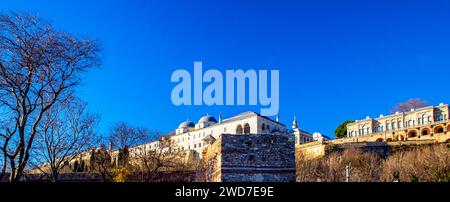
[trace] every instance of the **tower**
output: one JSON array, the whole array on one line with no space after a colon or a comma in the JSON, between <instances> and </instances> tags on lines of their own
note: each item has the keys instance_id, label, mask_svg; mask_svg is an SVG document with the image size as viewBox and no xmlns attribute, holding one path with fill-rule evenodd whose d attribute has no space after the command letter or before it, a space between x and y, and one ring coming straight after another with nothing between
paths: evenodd
<instances>
[{"instance_id":1,"label":"tower","mask_svg":"<svg viewBox=\"0 0 450 202\"><path fill-rule=\"evenodd\" d=\"M292 127L293 129L297 129L298 127L296 117L294 116L293 124Z\"/></svg>"},{"instance_id":2,"label":"tower","mask_svg":"<svg viewBox=\"0 0 450 202\"><path fill-rule=\"evenodd\" d=\"M219 119L218 122L219 124L222 123L222 119L221 112L219 112L218 119Z\"/></svg>"},{"instance_id":3,"label":"tower","mask_svg":"<svg viewBox=\"0 0 450 202\"><path fill-rule=\"evenodd\" d=\"M276 117L276 122L279 122L280 121L279 112Z\"/></svg>"}]
</instances>

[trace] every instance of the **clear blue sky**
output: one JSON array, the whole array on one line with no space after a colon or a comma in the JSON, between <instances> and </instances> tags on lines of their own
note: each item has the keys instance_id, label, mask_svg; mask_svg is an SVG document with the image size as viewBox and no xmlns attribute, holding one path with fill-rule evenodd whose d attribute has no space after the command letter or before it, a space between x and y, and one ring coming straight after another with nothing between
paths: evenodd
<instances>
[{"instance_id":1,"label":"clear blue sky","mask_svg":"<svg viewBox=\"0 0 450 202\"><path fill-rule=\"evenodd\" d=\"M137 125L168 132L176 128L180 122L189 119L196 121L205 113L216 115L222 111L224 118L245 110L259 111L259 107L176 107L171 103L170 94L174 84L170 82L171 73L178 68L192 68L194 60L202 60L205 68L231 69L271 68L280 70L280 114L282 122L290 127L293 116L297 116L301 128L310 132L319 131L331 137L336 126L346 119L361 119L368 115L375 116L388 113L389 109L397 103L412 98L419 97L435 105L441 102L450 102L450 1L380 1L264 1L145 1L125 0L121 1L101 0L53 1L1 0L0 11L21 11L37 13L53 21L55 26L64 30L86 35L101 40L105 48L105 62L101 69L90 72L80 92L92 111L102 113L101 131L106 132L108 127L118 121L124 121Z\"/></svg>"}]
</instances>

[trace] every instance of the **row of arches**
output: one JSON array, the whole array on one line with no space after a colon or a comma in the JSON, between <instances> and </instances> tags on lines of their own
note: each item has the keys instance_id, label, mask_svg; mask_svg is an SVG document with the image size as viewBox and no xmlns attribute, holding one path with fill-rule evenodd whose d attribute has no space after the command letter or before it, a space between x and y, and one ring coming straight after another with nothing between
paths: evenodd
<instances>
[{"instance_id":1,"label":"row of arches","mask_svg":"<svg viewBox=\"0 0 450 202\"><path fill-rule=\"evenodd\" d=\"M387 138L386 141L387 142L399 141L403 141L404 140L403 136L399 136L398 135L399 139L395 139L395 140L391 138ZM380 138L376 139L376 142L383 142L384 140L383 138ZM450 143L450 138L445 141L446 143Z\"/></svg>"},{"instance_id":2,"label":"row of arches","mask_svg":"<svg viewBox=\"0 0 450 202\"><path fill-rule=\"evenodd\" d=\"M387 137L386 142L401 141L404 141L405 138L403 137L405 136L399 135L397 136L396 136L393 138L388 138ZM383 138L379 138L374 142L383 142L384 140Z\"/></svg>"},{"instance_id":3,"label":"row of arches","mask_svg":"<svg viewBox=\"0 0 450 202\"><path fill-rule=\"evenodd\" d=\"M443 126L437 126L433 128L433 133L436 134L440 133L444 133L445 131ZM422 136L426 136L431 134L431 129L429 128L424 128L420 131L420 135ZM407 136L410 138L419 136L418 135L418 131L416 130L410 130L412 131L408 131ZM448 132L450 129L450 125L448 125L446 129Z\"/></svg>"},{"instance_id":4,"label":"row of arches","mask_svg":"<svg viewBox=\"0 0 450 202\"><path fill-rule=\"evenodd\" d=\"M250 125L247 123L245 123L244 126L240 125L239 124L236 128L236 134L250 134L251 130L250 132Z\"/></svg>"},{"instance_id":5,"label":"row of arches","mask_svg":"<svg viewBox=\"0 0 450 202\"><path fill-rule=\"evenodd\" d=\"M450 125L449 123L446 127L446 130L444 130L444 126L436 126L433 128L433 132L434 134L443 133L446 131L450 131ZM406 138L402 135L395 135L394 138L388 138L387 137L386 142L398 141L402 141ZM409 138L413 138L418 137L419 133L418 133L419 131L417 130L411 130L407 132L406 136ZM429 128L423 128L420 132L420 135L423 136L431 135L431 129ZM374 141L377 142L381 142L386 141L382 138L378 138Z\"/></svg>"}]
</instances>

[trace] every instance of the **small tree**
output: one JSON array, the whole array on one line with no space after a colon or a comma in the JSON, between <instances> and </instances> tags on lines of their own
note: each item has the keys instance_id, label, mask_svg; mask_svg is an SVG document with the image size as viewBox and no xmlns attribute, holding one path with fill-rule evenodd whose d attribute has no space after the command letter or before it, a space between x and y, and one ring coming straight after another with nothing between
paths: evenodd
<instances>
[{"instance_id":1,"label":"small tree","mask_svg":"<svg viewBox=\"0 0 450 202\"><path fill-rule=\"evenodd\" d=\"M120 167L126 167L129 162L129 150L128 146L123 147L125 148L119 149L118 153L118 157L117 159L119 168Z\"/></svg>"},{"instance_id":2,"label":"small tree","mask_svg":"<svg viewBox=\"0 0 450 202\"><path fill-rule=\"evenodd\" d=\"M351 120L347 120L345 121L336 128L334 132L335 134L335 138L342 138L346 136L347 134L347 124L355 122Z\"/></svg>"},{"instance_id":3,"label":"small tree","mask_svg":"<svg viewBox=\"0 0 450 202\"><path fill-rule=\"evenodd\" d=\"M397 112L407 112L411 110L411 109L415 109L427 106L427 102L422 100L419 98L413 98L401 103L399 103L389 111L391 112L389 113L393 114Z\"/></svg>"},{"instance_id":4,"label":"small tree","mask_svg":"<svg viewBox=\"0 0 450 202\"><path fill-rule=\"evenodd\" d=\"M90 163L91 169L92 171L100 173L104 182L110 181L114 178L112 171L114 163L112 160L111 156L107 150L104 144L102 144L100 148L98 150L94 148L91 152Z\"/></svg>"}]
</instances>

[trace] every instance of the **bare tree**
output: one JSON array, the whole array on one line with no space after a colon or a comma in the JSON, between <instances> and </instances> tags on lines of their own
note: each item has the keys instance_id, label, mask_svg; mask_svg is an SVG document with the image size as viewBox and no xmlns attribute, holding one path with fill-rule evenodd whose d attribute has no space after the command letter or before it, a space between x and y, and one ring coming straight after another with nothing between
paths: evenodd
<instances>
[{"instance_id":1,"label":"bare tree","mask_svg":"<svg viewBox=\"0 0 450 202\"><path fill-rule=\"evenodd\" d=\"M44 113L41 124L39 125L36 137L36 143L33 150L33 158L31 163L46 176L53 181L57 181L59 175L64 168L81 153L86 151L91 148L97 143L99 139L95 130L99 120L99 116L90 114L86 112L86 103L80 101L75 99L69 99L64 102L53 105L50 110Z\"/></svg>"},{"instance_id":2,"label":"bare tree","mask_svg":"<svg viewBox=\"0 0 450 202\"><path fill-rule=\"evenodd\" d=\"M113 125L113 126L110 130L110 136L109 141L114 145L112 146L116 149L120 149L129 148L135 146L139 144L142 144L150 140L149 132L148 129L141 127L135 127L123 122Z\"/></svg>"},{"instance_id":3,"label":"bare tree","mask_svg":"<svg viewBox=\"0 0 450 202\"><path fill-rule=\"evenodd\" d=\"M402 103L399 103L389 111L391 112L389 113L393 114L397 112L407 112L411 110L411 109L415 109L427 106L427 102L422 100L419 98L412 98L414 99L410 99Z\"/></svg>"},{"instance_id":4,"label":"bare tree","mask_svg":"<svg viewBox=\"0 0 450 202\"><path fill-rule=\"evenodd\" d=\"M187 164L184 160L185 152L178 148L175 143L171 140L167 138L161 138L156 144L152 144L142 145L138 147L134 148L135 149L133 157L135 161L134 163L139 167L141 174L141 180L146 182L153 181L157 181L161 180L161 172L165 172L184 171L188 170L192 165Z\"/></svg>"},{"instance_id":5,"label":"bare tree","mask_svg":"<svg viewBox=\"0 0 450 202\"><path fill-rule=\"evenodd\" d=\"M12 121L7 128L0 131L2 139L1 150L9 160L9 166L11 171L10 180L15 181L20 179L29 162L31 150L36 136L38 127L42 120L44 114L56 103L71 95L80 83L85 72L94 67L99 66L101 62L99 43L90 39L77 37L71 34L55 30L50 23L36 16L12 13L0 15L0 109L7 114L6 118Z\"/></svg>"}]
</instances>

